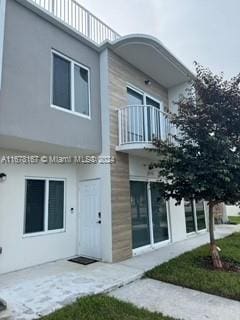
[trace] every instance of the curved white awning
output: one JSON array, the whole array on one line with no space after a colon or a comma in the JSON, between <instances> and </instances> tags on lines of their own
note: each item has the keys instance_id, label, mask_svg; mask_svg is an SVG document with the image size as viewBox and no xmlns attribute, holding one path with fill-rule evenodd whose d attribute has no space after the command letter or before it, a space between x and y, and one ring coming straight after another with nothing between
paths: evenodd
<instances>
[{"instance_id":1,"label":"curved white awning","mask_svg":"<svg viewBox=\"0 0 240 320\"><path fill-rule=\"evenodd\" d=\"M148 35L136 34L124 36L111 43L105 43L105 45L114 51L118 55L131 64L165 87L170 88L188 81L194 77L193 73L188 69L175 57L170 53L158 39Z\"/></svg>"}]
</instances>

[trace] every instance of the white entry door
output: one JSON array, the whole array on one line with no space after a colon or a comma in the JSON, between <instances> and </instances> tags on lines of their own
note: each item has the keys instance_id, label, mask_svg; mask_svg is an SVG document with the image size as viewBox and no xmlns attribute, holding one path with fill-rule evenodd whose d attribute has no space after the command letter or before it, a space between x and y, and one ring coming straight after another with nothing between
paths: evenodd
<instances>
[{"instance_id":1,"label":"white entry door","mask_svg":"<svg viewBox=\"0 0 240 320\"><path fill-rule=\"evenodd\" d=\"M79 221L80 225L79 230L79 254L84 256L93 258L97 259L101 259L101 222L100 191L100 180L91 180L87 181L80 182L79 193Z\"/></svg>"}]
</instances>

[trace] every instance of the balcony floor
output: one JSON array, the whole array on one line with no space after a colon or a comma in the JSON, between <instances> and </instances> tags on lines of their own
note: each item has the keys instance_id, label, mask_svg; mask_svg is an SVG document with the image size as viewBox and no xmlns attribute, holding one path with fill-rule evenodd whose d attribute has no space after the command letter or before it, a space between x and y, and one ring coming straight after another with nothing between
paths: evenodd
<instances>
[{"instance_id":1,"label":"balcony floor","mask_svg":"<svg viewBox=\"0 0 240 320\"><path fill-rule=\"evenodd\" d=\"M153 159L157 158L157 156L158 156L156 152L152 152L157 148L150 143L129 143L131 144L127 144L121 145L116 147L116 151L121 152L127 153L133 155L146 158Z\"/></svg>"}]
</instances>

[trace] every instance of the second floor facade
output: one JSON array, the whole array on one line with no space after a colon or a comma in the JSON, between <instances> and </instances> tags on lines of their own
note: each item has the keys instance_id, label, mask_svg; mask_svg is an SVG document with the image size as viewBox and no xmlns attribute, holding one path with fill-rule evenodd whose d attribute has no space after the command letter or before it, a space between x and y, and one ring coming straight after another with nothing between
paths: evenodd
<instances>
[{"instance_id":1,"label":"second floor facade","mask_svg":"<svg viewBox=\"0 0 240 320\"><path fill-rule=\"evenodd\" d=\"M95 21L87 10L86 18L77 8L78 4L69 0L72 7L57 7L57 2L46 1L48 7L43 7L41 1L23 0L1 0L2 23L0 27L3 41L1 47L2 53L0 103L0 147L33 152L61 154L100 154L103 150L103 135L108 135L111 148L121 152L143 154L145 148L151 147L153 137L167 139L168 132L172 130L169 122L168 111L175 108L173 103L184 90L188 81L192 75L158 40L146 35L133 35L121 37L99 20L102 25L95 30ZM108 110L110 126L108 133L104 131L106 110ZM70 17L67 21L59 19L60 10L65 10ZM86 28L79 29L80 18L85 22L90 21L88 33Z\"/></svg>"}]
</instances>

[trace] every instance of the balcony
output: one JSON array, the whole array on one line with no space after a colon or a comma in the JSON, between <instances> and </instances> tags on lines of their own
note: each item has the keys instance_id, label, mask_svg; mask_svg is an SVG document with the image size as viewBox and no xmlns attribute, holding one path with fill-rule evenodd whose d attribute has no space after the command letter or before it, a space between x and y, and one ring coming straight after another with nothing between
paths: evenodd
<instances>
[{"instance_id":1,"label":"balcony","mask_svg":"<svg viewBox=\"0 0 240 320\"><path fill-rule=\"evenodd\" d=\"M41 10L56 19L60 22L66 25L72 29L93 42L94 44L99 45L108 40L113 41L119 38L121 36L107 25L82 6L79 4L77 0L26 0L26 2Z\"/></svg>"},{"instance_id":2,"label":"balcony","mask_svg":"<svg viewBox=\"0 0 240 320\"><path fill-rule=\"evenodd\" d=\"M119 151L141 155L146 155L150 153L145 150L148 149L154 149L153 140L158 139L164 141L171 141L170 133L176 133L176 129L171 123L169 114L153 106L149 105L129 105L118 110L119 138L119 144L116 148L117 151Z\"/></svg>"}]
</instances>

